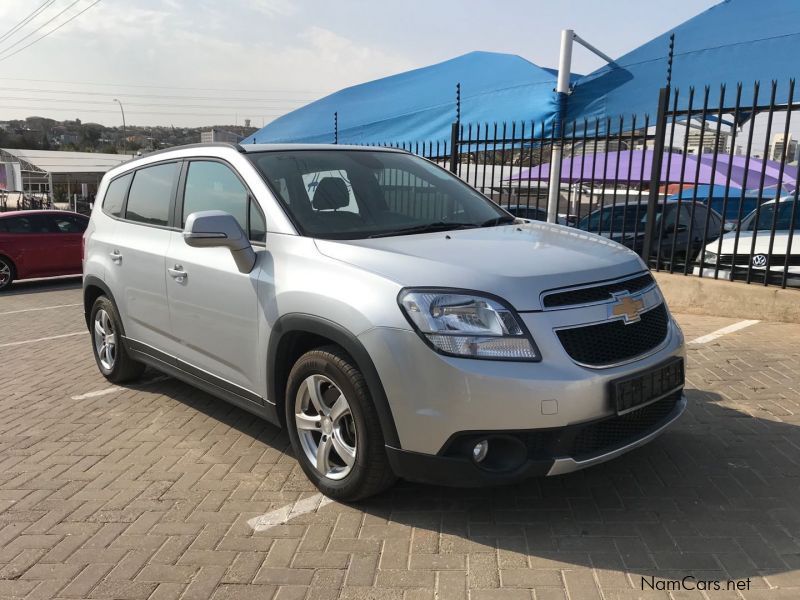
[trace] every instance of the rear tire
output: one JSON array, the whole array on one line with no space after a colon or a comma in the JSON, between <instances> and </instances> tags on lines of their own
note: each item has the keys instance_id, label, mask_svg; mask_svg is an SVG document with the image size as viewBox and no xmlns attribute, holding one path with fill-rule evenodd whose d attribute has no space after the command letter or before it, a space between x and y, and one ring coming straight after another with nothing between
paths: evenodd
<instances>
[{"instance_id":1,"label":"rear tire","mask_svg":"<svg viewBox=\"0 0 800 600\"><path fill-rule=\"evenodd\" d=\"M92 342L93 354L100 371L106 379L114 383L123 383L138 379L145 370L145 365L132 359L128 354L121 339L122 327L118 312L113 302L105 296L101 296L94 302L90 315L89 325Z\"/></svg>"},{"instance_id":2,"label":"rear tire","mask_svg":"<svg viewBox=\"0 0 800 600\"><path fill-rule=\"evenodd\" d=\"M364 377L347 354L338 346L326 346L306 353L297 360L288 377L285 405L287 430L297 459L308 477L325 496L342 501L354 501L376 494L390 486L396 479L389 464L379 420Z\"/></svg>"},{"instance_id":3,"label":"rear tire","mask_svg":"<svg viewBox=\"0 0 800 600\"><path fill-rule=\"evenodd\" d=\"M14 280L16 275L15 267L12 261L4 256L0 256L0 291L8 289Z\"/></svg>"}]
</instances>

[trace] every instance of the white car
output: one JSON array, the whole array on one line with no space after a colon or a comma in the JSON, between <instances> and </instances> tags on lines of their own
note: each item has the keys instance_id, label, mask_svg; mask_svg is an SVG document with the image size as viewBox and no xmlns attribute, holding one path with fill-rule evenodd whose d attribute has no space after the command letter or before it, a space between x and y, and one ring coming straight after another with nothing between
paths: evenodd
<instances>
[{"instance_id":1,"label":"white car","mask_svg":"<svg viewBox=\"0 0 800 600\"><path fill-rule=\"evenodd\" d=\"M800 203L792 197L783 197L777 203L774 199L761 205L756 223L756 211L751 212L743 221L739 230L727 233L722 238L706 245L702 265L694 268L694 274L704 276L732 280L747 280L749 270L751 281L763 283L766 275L767 283L782 284L786 268L786 285L800 287L800 220ZM773 237L773 220L775 224Z\"/></svg>"}]
</instances>

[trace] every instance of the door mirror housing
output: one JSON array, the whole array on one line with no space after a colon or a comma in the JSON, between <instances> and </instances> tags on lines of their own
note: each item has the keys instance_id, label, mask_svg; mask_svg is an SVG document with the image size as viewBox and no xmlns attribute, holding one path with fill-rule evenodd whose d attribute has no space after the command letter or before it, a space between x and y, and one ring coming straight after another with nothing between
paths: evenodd
<instances>
[{"instance_id":1,"label":"door mirror housing","mask_svg":"<svg viewBox=\"0 0 800 600\"><path fill-rule=\"evenodd\" d=\"M229 249L239 271L243 273L250 273L255 265L256 255L249 240L247 235L237 221L231 214L217 210L193 212L187 218L183 233L184 240L187 245L198 248L219 247L224 247Z\"/></svg>"},{"instance_id":2,"label":"door mirror housing","mask_svg":"<svg viewBox=\"0 0 800 600\"><path fill-rule=\"evenodd\" d=\"M723 226L724 231L726 232L730 232L735 231L737 227L735 222L725 222Z\"/></svg>"}]
</instances>

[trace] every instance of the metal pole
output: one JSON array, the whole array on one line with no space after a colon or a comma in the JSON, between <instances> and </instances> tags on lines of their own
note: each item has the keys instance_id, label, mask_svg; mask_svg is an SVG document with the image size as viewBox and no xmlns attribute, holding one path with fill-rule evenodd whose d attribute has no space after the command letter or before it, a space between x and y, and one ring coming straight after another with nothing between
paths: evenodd
<instances>
[{"instance_id":1,"label":"metal pole","mask_svg":"<svg viewBox=\"0 0 800 600\"><path fill-rule=\"evenodd\" d=\"M641 257L648 265L655 232L656 209L658 201L666 133L666 115L668 108L670 89L665 87L660 89L659 94L657 119L654 143L652 164L645 229L645 234L643 242ZM669 173L665 180L669 181Z\"/></svg>"},{"instance_id":2,"label":"metal pole","mask_svg":"<svg viewBox=\"0 0 800 600\"><path fill-rule=\"evenodd\" d=\"M572 47L575 36L572 29L562 29L557 86L556 90L557 96L557 108L554 126L555 137L560 137L562 132L563 120L566 116L566 105L569 89L571 70L571 63ZM560 187L562 148L554 143L551 150L551 156L549 178L547 214L547 222L554 224L557 220L557 213L560 194Z\"/></svg>"},{"instance_id":3,"label":"metal pole","mask_svg":"<svg viewBox=\"0 0 800 600\"><path fill-rule=\"evenodd\" d=\"M126 154L126 136L127 138L126 129L126 124L124 110L121 101L115 98L113 101L119 104L122 116L123 126L123 154Z\"/></svg>"}]
</instances>

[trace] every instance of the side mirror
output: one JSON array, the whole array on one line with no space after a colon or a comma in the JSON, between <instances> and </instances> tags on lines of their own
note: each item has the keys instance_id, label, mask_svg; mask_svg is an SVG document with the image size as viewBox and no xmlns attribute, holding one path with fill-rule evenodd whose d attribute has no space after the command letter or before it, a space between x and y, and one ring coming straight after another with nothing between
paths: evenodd
<instances>
[{"instance_id":1,"label":"side mirror","mask_svg":"<svg viewBox=\"0 0 800 600\"><path fill-rule=\"evenodd\" d=\"M723 226L724 231L729 232L735 231L736 229L736 223L732 222L725 222Z\"/></svg>"},{"instance_id":2,"label":"side mirror","mask_svg":"<svg viewBox=\"0 0 800 600\"><path fill-rule=\"evenodd\" d=\"M239 271L243 273L251 273L256 261L256 255L251 245L247 235L233 216L226 212L214 210L191 213L187 218L183 233L183 237L186 244L192 247L202 248L213 247L225 247L229 249Z\"/></svg>"}]
</instances>

